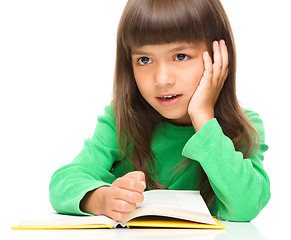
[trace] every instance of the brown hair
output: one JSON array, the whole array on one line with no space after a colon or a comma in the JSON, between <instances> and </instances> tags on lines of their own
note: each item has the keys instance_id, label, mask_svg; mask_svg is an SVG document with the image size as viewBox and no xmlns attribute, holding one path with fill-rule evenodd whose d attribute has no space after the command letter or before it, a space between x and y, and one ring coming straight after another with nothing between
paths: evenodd
<instances>
[{"instance_id":1,"label":"brown hair","mask_svg":"<svg viewBox=\"0 0 291 240\"><path fill-rule=\"evenodd\" d=\"M119 146L122 156L126 156L132 163L135 169L145 172L147 184L151 188L165 188L158 182L154 181L152 177L156 177L155 166L155 157L151 148L152 134L157 123L167 121L147 103L141 95L136 84L132 67L131 48L147 45L164 44L175 42L189 42L204 41L212 57L212 41L224 39L228 48L229 58L229 74L215 106L215 115L225 135L229 137L233 142L236 150L243 152L244 157L249 156L254 148L258 135L239 105L236 95L236 53L234 39L228 18L220 1L216 0L129 0L125 8L119 24L117 39L117 49L114 88L114 106ZM200 181L200 192L209 206L215 195L203 169ZM190 159L176 167L181 169L189 164ZM149 163L154 168L154 176L149 173Z\"/></svg>"}]
</instances>

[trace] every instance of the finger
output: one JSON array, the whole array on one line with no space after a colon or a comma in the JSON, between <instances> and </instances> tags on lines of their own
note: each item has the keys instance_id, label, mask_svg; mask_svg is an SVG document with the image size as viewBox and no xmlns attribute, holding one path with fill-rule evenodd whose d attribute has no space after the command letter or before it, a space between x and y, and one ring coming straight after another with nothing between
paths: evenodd
<instances>
[{"instance_id":1,"label":"finger","mask_svg":"<svg viewBox=\"0 0 291 240\"><path fill-rule=\"evenodd\" d=\"M223 63L221 73L221 79L220 79L224 84L224 82L226 79L228 75L228 63L229 65L228 50L226 44L224 40L220 40L220 46L222 58Z\"/></svg>"},{"instance_id":2,"label":"finger","mask_svg":"<svg viewBox=\"0 0 291 240\"><path fill-rule=\"evenodd\" d=\"M229 69L227 68L221 82L222 86L223 85L227 78L229 74Z\"/></svg>"},{"instance_id":3,"label":"finger","mask_svg":"<svg viewBox=\"0 0 291 240\"><path fill-rule=\"evenodd\" d=\"M125 201L118 199L116 199L113 206L112 207L112 211L116 211L124 213L128 213L136 209L136 204L132 203L129 203Z\"/></svg>"},{"instance_id":4,"label":"finger","mask_svg":"<svg viewBox=\"0 0 291 240\"><path fill-rule=\"evenodd\" d=\"M144 197L142 193L137 192L119 188L115 188L114 196L112 196L113 199L117 199L125 201L129 203L134 203L134 204L138 203L142 203L144 199Z\"/></svg>"},{"instance_id":5,"label":"finger","mask_svg":"<svg viewBox=\"0 0 291 240\"><path fill-rule=\"evenodd\" d=\"M130 172L123 176L126 177L136 179L136 180L141 181L141 180L145 181L145 174L141 171L132 171L134 172Z\"/></svg>"},{"instance_id":6,"label":"finger","mask_svg":"<svg viewBox=\"0 0 291 240\"><path fill-rule=\"evenodd\" d=\"M143 187L146 187L145 176L145 174L141 171L133 171L135 172L126 173L128 174L124 175L124 177L129 178L135 179L136 180L140 182L145 186Z\"/></svg>"},{"instance_id":7,"label":"finger","mask_svg":"<svg viewBox=\"0 0 291 240\"><path fill-rule=\"evenodd\" d=\"M136 209L136 204L134 203L130 203L121 199L119 199L117 198L120 193L121 190L117 188L115 188L113 189L115 190L110 192L110 196L108 196L106 206L106 215L112 218L117 219L122 219L126 217L121 217L120 215L128 214L135 209Z\"/></svg>"},{"instance_id":8,"label":"finger","mask_svg":"<svg viewBox=\"0 0 291 240\"><path fill-rule=\"evenodd\" d=\"M130 178L124 176L124 177L119 178L114 181L112 185L117 187L123 189L136 192L141 193L145 190L145 185L141 182L137 181L136 179Z\"/></svg>"},{"instance_id":9,"label":"finger","mask_svg":"<svg viewBox=\"0 0 291 240\"><path fill-rule=\"evenodd\" d=\"M129 216L130 212L121 212L113 210L109 212L108 215L108 216L114 220L119 221L121 221L125 219Z\"/></svg>"},{"instance_id":10,"label":"finger","mask_svg":"<svg viewBox=\"0 0 291 240\"><path fill-rule=\"evenodd\" d=\"M202 78L199 85L204 86L208 86L209 88L212 84L213 72L213 67L212 60L208 52L204 52L203 55L204 66L205 70Z\"/></svg>"},{"instance_id":11,"label":"finger","mask_svg":"<svg viewBox=\"0 0 291 240\"><path fill-rule=\"evenodd\" d=\"M213 70L213 83L217 83L220 78L223 66L223 59L222 57L220 45L218 41L214 41L213 44L214 59Z\"/></svg>"}]
</instances>

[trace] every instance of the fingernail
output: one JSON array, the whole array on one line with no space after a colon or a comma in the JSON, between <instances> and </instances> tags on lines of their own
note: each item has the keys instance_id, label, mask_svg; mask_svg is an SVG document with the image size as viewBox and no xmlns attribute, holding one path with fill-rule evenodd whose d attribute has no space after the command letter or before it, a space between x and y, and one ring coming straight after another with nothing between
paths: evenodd
<instances>
[{"instance_id":1,"label":"fingernail","mask_svg":"<svg viewBox=\"0 0 291 240\"><path fill-rule=\"evenodd\" d=\"M145 188L146 186L146 185L145 181L140 181L144 186Z\"/></svg>"},{"instance_id":2,"label":"fingernail","mask_svg":"<svg viewBox=\"0 0 291 240\"><path fill-rule=\"evenodd\" d=\"M222 39L221 42L223 44L225 44L225 40Z\"/></svg>"},{"instance_id":3,"label":"fingernail","mask_svg":"<svg viewBox=\"0 0 291 240\"><path fill-rule=\"evenodd\" d=\"M209 56L209 53L207 51L203 53L206 54L204 55Z\"/></svg>"},{"instance_id":4,"label":"fingernail","mask_svg":"<svg viewBox=\"0 0 291 240\"><path fill-rule=\"evenodd\" d=\"M214 42L216 43L214 44L219 45L219 42L217 41Z\"/></svg>"}]
</instances>

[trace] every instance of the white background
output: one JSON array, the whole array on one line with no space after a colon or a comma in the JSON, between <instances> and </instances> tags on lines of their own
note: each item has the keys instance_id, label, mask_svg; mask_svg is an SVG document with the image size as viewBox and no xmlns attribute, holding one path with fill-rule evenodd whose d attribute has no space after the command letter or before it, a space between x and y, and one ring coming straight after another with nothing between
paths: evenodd
<instances>
[{"instance_id":1,"label":"white background","mask_svg":"<svg viewBox=\"0 0 291 240\"><path fill-rule=\"evenodd\" d=\"M97 116L103 113L104 106L110 103L112 96L112 87L115 57L116 30L126 0L91 1L37 0L0 0L0 150L1 172L0 176L1 196L0 200L1 218L7 218L6 227L16 223L24 213L31 210L42 212L52 211L48 199L48 188L50 177L56 169L71 162L82 148L84 139L92 136L97 120ZM268 205L253 222L259 228L267 235L272 236L270 225L274 218L278 228L281 219L286 223L290 214L289 199L290 193L290 180L288 175L290 164L290 130L288 118L290 107L290 35L289 31L291 20L289 11L290 3L285 0L246 0L242 1L222 0L231 22L236 40L238 57L237 88L238 98L243 106L259 113L265 123L266 141L270 148L266 154L264 163L271 180L272 198Z\"/></svg>"}]
</instances>

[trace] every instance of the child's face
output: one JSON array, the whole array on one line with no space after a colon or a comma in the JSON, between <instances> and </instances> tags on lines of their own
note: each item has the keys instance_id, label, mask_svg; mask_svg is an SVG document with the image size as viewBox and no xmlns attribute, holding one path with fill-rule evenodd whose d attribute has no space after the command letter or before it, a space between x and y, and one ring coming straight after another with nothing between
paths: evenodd
<instances>
[{"instance_id":1,"label":"child's face","mask_svg":"<svg viewBox=\"0 0 291 240\"><path fill-rule=\"evenodd\" d=\"M132 47L132 62L135 79L140 92L146 101L157 111L166 118L172 120L172 123L178 125L191 125L191 120L188 114L188 106L191 99L199 84L204 72L203 53L208 50L204 43L191 44L184 42L180 43L173 43L165 45L151 45L140 47Z\"/></svg>"}]
</instances>

